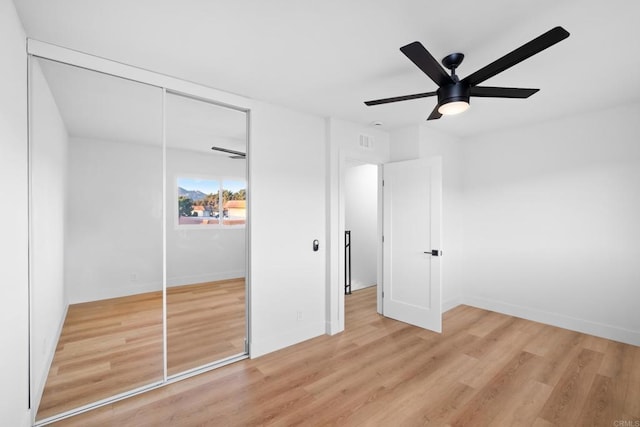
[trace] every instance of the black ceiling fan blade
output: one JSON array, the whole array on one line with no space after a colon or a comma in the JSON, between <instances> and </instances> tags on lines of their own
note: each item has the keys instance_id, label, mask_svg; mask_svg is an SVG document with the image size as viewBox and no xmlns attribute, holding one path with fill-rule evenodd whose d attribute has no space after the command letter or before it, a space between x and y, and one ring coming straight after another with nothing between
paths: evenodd
<instances>
[{"instance_id":1,"label":"black ceiling fan blade","mask_svg":"<svg viewBox=\"0 0 640 427\"><path fill-rule=\"evenodd\" d=\"M474 86L470 88L470 95L477 97L486 97L509 98L527 98L539 91L539 89L513 88L503 87Z\"/></svg>"},{"instance_id":2,"label":"black ceiling fan blade","mask_svg":"<svg viewBox=\"0 0 640 427\"><path fill-rule=\"evenodd\" d=\"M402 96L382 99L381 99L364 102L367 106L371 106L389 103L395 102L415 99L427 97L436 95L436 91L430 92Z\"/></svg>"},{"instance_id":3,"label":"black ceiling fan blade","mask_svg":"<svg viewBox=\"0 0 640 427\"><path fill-rule=\"evenodd\" d=\"M234 155L235 156L245 157L246 155L247 154L239 151L224 148L215 146L212 146L211 149L215 151L218 151Z\"/></svg>"},{"instance_id":4,"label":"black ceiling fan blade","mask_svg":"<svg viewBox=\"0 0 640 427\"><path fill-rule=\"evenodd\" d=\"M567 38L570 34L563 28L558 26L525 44L486 66L466 77L461 81L471 86L474 86L523 61L549 47Z\"/></svg>"},{"instance_id":5,"label":"black ceiling fan blade","mask_svg":"<svg viewBox=\"0 0 640 427\"><path fill-rule=\"evenodd\" d=\"M435 107L427 119L427 121L432 120L440 119L442 116L442 114L438 112L439 105L436 105Z\"/></svg>"},{"instance_id":6,"label":"black ceiling fan blade","mask_svg":"<svg viewBox=\"0 0 640 427\"><path fill-rule=\"evenodd\" d=\"M401 51L417 66L439 86L455 83L449 75L438 62L426 49L420 42L416 41L400 48Z\"/></svg>"}]
</instances>

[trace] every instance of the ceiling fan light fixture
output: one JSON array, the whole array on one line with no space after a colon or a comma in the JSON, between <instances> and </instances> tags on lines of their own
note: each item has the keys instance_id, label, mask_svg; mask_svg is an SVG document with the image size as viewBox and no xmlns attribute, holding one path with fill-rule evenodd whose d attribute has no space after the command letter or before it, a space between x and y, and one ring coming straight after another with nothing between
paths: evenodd
<instances>
[{"instance_id":1,"label":"ceiling fan light fixture","mask_svg":"<svg viewBox=\"0 0 640 427\"><path fill-rule=\"evenodd\" d=\"M428 97L437 95L438 103L426 120L434 120L439 119L444 115L450 115L462 113L468 109L470 96L494 98L528 98L540 89L480 86L481 83L567 38L570 34L564 28L557 26L473 73L460 80L455 71L464 59L464 53L452 53L443 58L442 65L450 70L450 74L442 67L429 51L419 42L415 41L400 48L401 52L409 59L438 86L437 91L366 101L365 105L369 106Z\"/></svg>"},{"instance_id":2,"label":"ceiling fan light fixture","mask_svg":"<svg viewBox=\"0 0 640 427\"><path fill-rule=\"evenodd\" d=\"M453 83L455 84L440 87L437 92L438 98L438 113L442 115L452 115L459 114L465 111L469 108L470 91L469 86L459 82Z\"/></svg>"},{"instance_id":3,"label":"ceiling fan light fixture","mask_svg":"<svg viewBox=\"0 0 640 427\"><path fill-rule=\"evenodd\" d=\"M439 105L438 112L443 115L454 115L459 114L465 111L469 108L470 104L466 101L454 101Z\"/></svg>"}]
</instances>

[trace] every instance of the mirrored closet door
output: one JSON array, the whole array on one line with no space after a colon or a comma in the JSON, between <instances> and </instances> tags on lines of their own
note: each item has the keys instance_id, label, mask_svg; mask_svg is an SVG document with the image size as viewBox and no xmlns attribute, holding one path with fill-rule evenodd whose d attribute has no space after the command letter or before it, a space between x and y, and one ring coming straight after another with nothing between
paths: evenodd
<instances>
[{"instance_id":1,"label":"mirrored closet door","mask_svg":"<svg viewBox=\"0 0 640 427\"><path fill-rule=\"evenodd\" d=\"M31 399L36 423L45 422L124 396L165 384L168 380L198 370L206 370L247 356L247 311L245 278L247 245L245 228L247 221L247 112L170 92L166 89L42 58L29 57L30 206L30 286L31 322L30 343Z\"/></svg>"},{"instance_id":2,"label":"mirrored closet door","mask_svg":"<svg viewBox=\"0 0 640 427\"><path fill-rule=\"evenodd\" d=\"M38 420L163 380L162 272L163 268L162 223L162 191L163 161L162 138L162 89L47 60L32 58L30 65L31 252L32 372L36 393L41 393L37 416Z\"/></svg>"},{"instance_id":3,"label":"mirrored closet door","mask_svg":"<svg viewBox=\"0 0 640 427\"><path fill-rule=\"evenodd\" d=\"M209 363L245 353L246 321L245 271L246 235L245 231L247 183L246 176L246 113L173 93L166 93L166 174L167 204L172 207L167 211L167 372L171 375L198 368Z\"/></svg>"}]
</instances>

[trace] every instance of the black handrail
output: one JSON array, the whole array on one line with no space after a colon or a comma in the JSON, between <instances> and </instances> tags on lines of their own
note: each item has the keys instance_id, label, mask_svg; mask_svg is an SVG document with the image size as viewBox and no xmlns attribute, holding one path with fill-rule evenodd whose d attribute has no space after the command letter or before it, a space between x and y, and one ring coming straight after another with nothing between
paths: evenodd
<instances>
[{"instance_id":1,"label":"black handrail","mask_svg":"<svg viewBox=\"0 0 640 427\"><path fill-rule=\"evenodd\" d=\"M351 295L351 231L347 230L345 232L345 295Z\"/></svg>"}]
</instances>

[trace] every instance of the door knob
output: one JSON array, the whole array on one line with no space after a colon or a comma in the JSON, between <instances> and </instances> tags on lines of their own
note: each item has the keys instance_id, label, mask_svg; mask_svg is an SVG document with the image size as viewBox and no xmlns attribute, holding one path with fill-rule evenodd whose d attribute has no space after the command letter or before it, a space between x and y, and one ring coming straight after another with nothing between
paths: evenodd
<instances>
[{"instance_id":1,"label":"door knob","mask_svg":"<svg viewBox=\"0 0 640 427\"><path fill-rule=\"evenodd\" d=\"M430 251L426 251L423 253L433 256L440 256L442 255L442 251L436 250L438 249L434 249Z\"/></svg>"}]
</instances>

